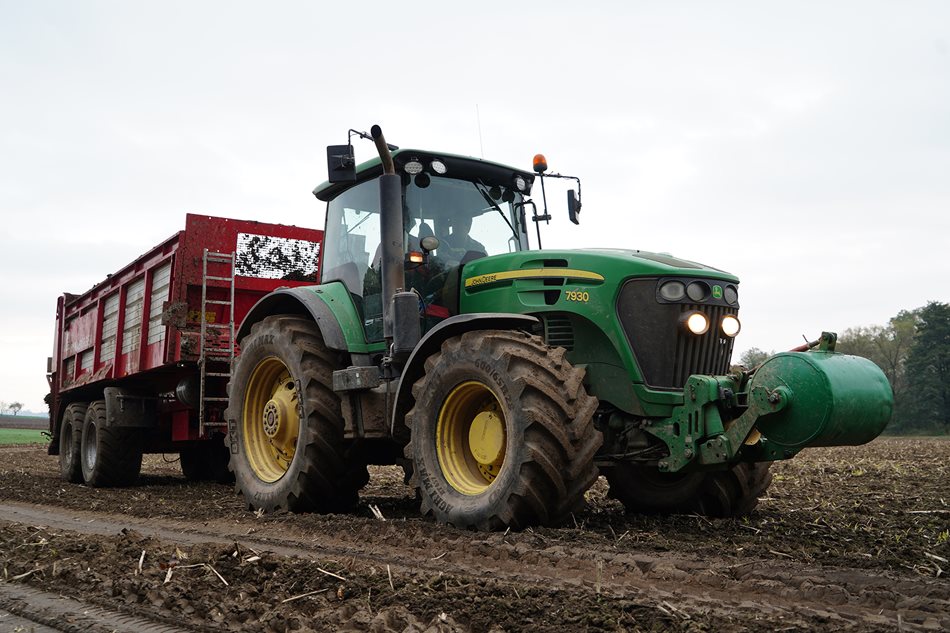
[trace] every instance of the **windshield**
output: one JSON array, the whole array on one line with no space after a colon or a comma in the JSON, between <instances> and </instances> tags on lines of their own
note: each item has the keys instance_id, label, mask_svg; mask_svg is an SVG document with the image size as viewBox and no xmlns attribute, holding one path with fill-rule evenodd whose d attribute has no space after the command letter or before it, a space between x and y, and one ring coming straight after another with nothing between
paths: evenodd
<instances>
[{"instance_id":1,"label":"windshield","mask_svg":"<svg viewBox=\"0 0 950 633\"><path fill-rule=\"evenodd\" d=\"M439 239L439 246L431 252L423 266L407 265L406 286L418 291L435 317L444 317L457 311L458 268L466 262L482 257L526 249L526 238L519 216L522 196L512 189L478 182L426 175L426 179L404 177L403 198L404 228L403 243L405 252L421 250L420 240L430 235ZM329 202L323 249L322 282L342 281L353 296L363 316L369 340L381 340L381 315L379 185L375 179L353 186ZM446 283L456 286L447 292L442 291Z\"/></svg>"},{"instance_id":2,"label":"windshield","mask_svg":"<svg viewBox=\"0 0 950 633\"><path fill-rule=\"evenodd\" d=\"M503 191L500 187L490 188L480 183L446 178L433 178L427 186L419 187L417 179L405 188L405 204L407 215L407 230L410 236L409 249L418 250L415 241L432 234L439 239L440 245L432 254L446 263L451 262L458 263L470 252L484 256L513 252L522 249L515 204L520 201L520 194L507 203L502 200Z\"/></svg>"}]
</instances>

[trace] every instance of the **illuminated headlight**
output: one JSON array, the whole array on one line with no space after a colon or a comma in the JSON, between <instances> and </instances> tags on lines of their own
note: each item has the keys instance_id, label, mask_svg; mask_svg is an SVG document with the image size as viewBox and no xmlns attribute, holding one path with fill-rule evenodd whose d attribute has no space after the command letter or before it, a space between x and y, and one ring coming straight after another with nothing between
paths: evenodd
<instances>
[{"instance_id":1,"label":"illuminated headlight","mask_svg":"<svg viewBox=\"0 0 950 633\"><path fill-rule=\"evenodd\" d=\"M739 332L741 328L739 320L734 316L730 315L723 316L721 323L721 330L724 335L731 338L736 336Z\"/></svg>"},{"instance_id":2,"label":"illuminated headlight","mask_svg":"<svg viewBox=\"0 0 950 633\"><path fill-rule=\"evenodd\" d=\"M422 163L416 160L408 161L404 166L404 171L411 175L415 175L420 173L423 171L423 167Z\"/></svg>"},{"instance_id":3,"label":"illuminated headlight","mask_svg":"<svg viewBox=\"0 0 950 633\"><path fill-rule=\"evenodd\" d=\"M685 296L685 286L681 281L667 281L659 287L659 294L664 300L673 302L682 300Z\"/></svg>"},{"instance_id":4,"label":"illuminated headlight","mask_svg":"<svg viewBox=\"0 0 950 633\"><path fill-rule=\"evenodd\" d=\"M516 189L520 192L524 192L527 187L527 183L525 179L520 175L516 175L513 180L514 185Z\"/></svg>"},{"instance_id":5,"label":"illuminated headlight","mask_svg":"<svg viewBox=\"0 0 950 633\"><path fill-rule=\"evenodd\" d=\"M436 174L441 175L445 174L447 171L447 167L443 161L436 159L431 162L430 165L431 170Z\"/></svg>"},{"instance_id":6,"label":"illuminated headlight","mask_svg":"<svg viewBox=\"0 0 950 633\"><path fill-rule=\"evenodd\" d=\"M702 312L692 312L684 315L682 321L687 330L694 335L701 335L706 333L709 329L709 320Z\"/></svg>"}]
</instances>

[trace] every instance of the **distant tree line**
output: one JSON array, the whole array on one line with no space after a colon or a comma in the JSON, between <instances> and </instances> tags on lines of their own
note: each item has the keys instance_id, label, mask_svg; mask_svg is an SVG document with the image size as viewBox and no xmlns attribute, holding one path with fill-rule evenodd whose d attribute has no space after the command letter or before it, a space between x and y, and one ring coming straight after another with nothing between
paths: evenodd
<instances>
[{"instance_id":1,"label":"distant tree line","mask_svg":"<svg viewBox=\"0 0 950 633\"><path fill-rule=\"evenodd\" d=\"M836 351L866 357L877 364L888 378L894 392L895 406L894 413L886 432L894 434L918 434L935 433L950 434L950 303L930 302L926 306L912 310L903 310L883 325L850 328L839 334ZM740 355L740 363L747 367L754 367L775 353L753 348Z\"/></svg>"}]
</instances>

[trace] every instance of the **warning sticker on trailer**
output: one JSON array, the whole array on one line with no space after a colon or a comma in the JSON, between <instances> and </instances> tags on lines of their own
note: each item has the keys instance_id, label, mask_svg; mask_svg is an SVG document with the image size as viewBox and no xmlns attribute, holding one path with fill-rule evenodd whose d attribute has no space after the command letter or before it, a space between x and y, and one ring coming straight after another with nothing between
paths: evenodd
<instances>
[{"instance_id":1,"label":"warning sticker on trailer","mask_svg":"<svg viewBox=\"0 0 950 633\"><path fill-rule=\"evenodd\" d=\"M296 281L317 281L317 272L320 244L312 241L255 234L239 233L237 239L235 274L239 276Z\"/></svg>"}]
</instances>

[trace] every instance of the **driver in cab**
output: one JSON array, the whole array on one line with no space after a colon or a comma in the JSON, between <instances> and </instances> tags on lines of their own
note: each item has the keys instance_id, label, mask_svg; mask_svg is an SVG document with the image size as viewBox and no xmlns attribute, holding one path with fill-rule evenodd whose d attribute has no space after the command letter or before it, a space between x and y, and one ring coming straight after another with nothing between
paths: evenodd
<instances>
[{"instance_id":1,"label":"driver in cab","mask_svg":"<svg viewBox=\"0 0 950 633\"><path fill-rule=\"evenodd\" d=\"M487 252L483 244L474 239L469 235L472 225L472 216L468 214L461 214L454 218L450 233L441 240L439 246L439 253L442 258L455 262L461 262L468 252L476 253L480 256L485 256Z\"/></svg>"}]
</instances>

